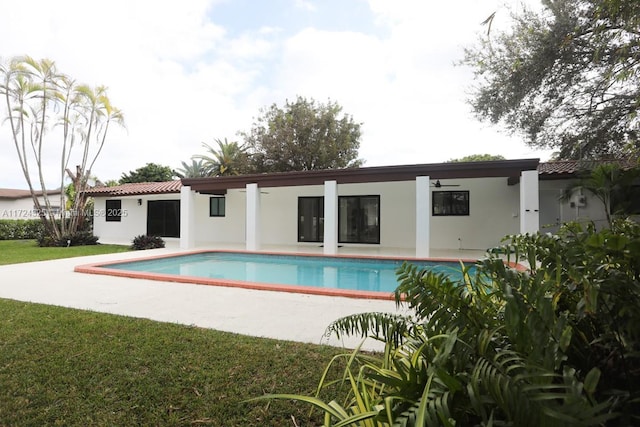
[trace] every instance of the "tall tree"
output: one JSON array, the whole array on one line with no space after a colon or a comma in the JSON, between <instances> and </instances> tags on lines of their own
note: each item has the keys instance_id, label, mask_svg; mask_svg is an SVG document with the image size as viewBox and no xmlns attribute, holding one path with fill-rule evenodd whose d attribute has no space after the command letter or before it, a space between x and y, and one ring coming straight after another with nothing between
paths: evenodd
<instances>
[{"instance_id":1,"label":"tall tree","mask_svg":"<svg viewBox=\"0 0 640 427\"><path fill-rule=\"evenodd\" d=\"M481 154L474 154L455 159L451 159L447 162L465 162L484 161L488 161L505 160L505 157L501 155Z\"/></svg>"},{"instance_id":2,"label":"tall tree","mask_svg":"<svg viewBox=\"0 0 640 427\"><path fill-rule=\"evenodd\" d=\"M129 174L123 173L120 179L120 184L131 183L154 182L163 182L172 180L175 174L173 170L169 166L165 166L153 163L147 163L146 165L128 173Z\"/></svg>"},{"instance_id":3,"label":"tall tree","mask_svg":"<svg viewBox=\"0 0 640 427\"><path fill-rule=\"evenodd\" d=\"M241 133L251 153L251 163L257 172L297 171L305 170L356 167L362 165L362 160L358 159L358 152L361 134L361 124L355 122L351 116L342 113L342 107L335 102L320 103L298 96L295 102L286 101L284 107L279 107L275 104L261 111L262 115L253 123L251 130L247 133Z\"/></svg>"},{"instance_id":4,"label":"tall tree","mask_svg":"<svg viewBox=\"0 0 640 427\"><path fill-rule=\"evenodd\" d=\"M203 155L195 155L193 159L198 159L202 161L210 176L218 176L239 175L247 173L251 171L249 164L249 157L245 146L240 144L236 141L229 142L225 137L224 141L217 139L215 141L219 147L215 148L205 143L201 144L205 147L207 154Z\"/></svg>"},{"instance_id":5,"label":"tall tree","mask_svg":"<svg viewBox=\"0 0 640 427\"><path fill-rule=\"evenodd\" d=\"M638 108L640 104L640 2L633 0L542 0L543 9L539 12L524 9L520 14L512 14L513 25L510 30L497 33L492 29L485 35L477 46L467 49L463 63L472 67L475 72L476 82L470 101L478 118L495 123L503 123L509 131L522 133L530 146L558 149L560 158L592 158L623 154L640 148Z\"/></svg>"},{"instance_id":6,"label":"tall tree","mask_svg":"<svg viewBox=\"0 0 640 427\"><path fill-rule=\"evenodd\" d=\"M84 194L92 169L102 150L111 124L124 125L122 112L111 104L105 87L91 87L78 83L69 76L58 71L54 62L48 59L37 60L27 56L13 57L0 66L0 95L4 97L5 119L9 125L13 142L24 177L32 196L34 206L43 222L50 241L59 242L65 236L72 235L83 227L86 201ZM63 190L66 176L70 177L76 191L71 204L70 216L63 221L57 221L57 213L53 206L65 207L65 194L62 190L58 203L53 203L45 184L44 148L54 145L60 149L59 188ZM42 192L44 207L36 195L38 191ZM75 171L70 170L71 161L76 162ZM59 128L59 132L52 132L55 127ZM68 214L62 209L63 215Z\"/></svg>"}]
</instances>

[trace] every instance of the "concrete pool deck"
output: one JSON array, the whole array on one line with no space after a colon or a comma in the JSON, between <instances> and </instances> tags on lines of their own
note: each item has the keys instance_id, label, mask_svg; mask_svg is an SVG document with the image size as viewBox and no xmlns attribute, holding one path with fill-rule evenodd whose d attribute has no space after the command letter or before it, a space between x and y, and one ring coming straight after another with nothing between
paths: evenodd
<instances>
[{"instance_id":1,"label":"concrete pool deck","mask_svg":"<svg viewBox=\"0 0 640 427\"><path fill-rule=\"evenodd\" d=\"M360 338L349 338L345 340L324 337L325 328L333 321L346 315L371 311L397 313L394 301L360 299L191 284L167 282L79 273L73 271L76 266L83 264L120 260L182 252L174 248L140 251L0 266L0 298L59 306L195 326L253 336L318 344L327 344L352 348L360 343ZM464 258L481 256L481 252L470 254L465 252ZM365 348L380 348L373 342L369 342Z\"/></svg>"}]
</instances>

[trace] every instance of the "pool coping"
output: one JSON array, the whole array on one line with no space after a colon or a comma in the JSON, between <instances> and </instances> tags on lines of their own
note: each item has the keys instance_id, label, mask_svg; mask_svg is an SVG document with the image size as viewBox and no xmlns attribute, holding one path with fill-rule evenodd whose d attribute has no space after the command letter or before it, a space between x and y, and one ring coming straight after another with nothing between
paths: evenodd
<instances>
[{"instance_id":1,"label":"pool coping","mask_svg":"<svg viewBox=\"0 0 640 427\"><path fill-rule=\"evenodd\" d=\"M266 251L253 251L213 249L206 249L128 259L98 262L74 266L74 272L92 274L170 282L213 286L230 287L259 290L305 294L365 299L395 300L394 292L365 291L292 285L275 284L215 278L216 279L193 276L184 276L168 274L109 269L103 267L109 265L174 257L208 253L225 253L256 254L282 256L299 256L303 257L360 259L427 262L450 262L477 263L477 259L428 258L342 254L329 255L309 253Z\"/></svg>"}]
</instances>

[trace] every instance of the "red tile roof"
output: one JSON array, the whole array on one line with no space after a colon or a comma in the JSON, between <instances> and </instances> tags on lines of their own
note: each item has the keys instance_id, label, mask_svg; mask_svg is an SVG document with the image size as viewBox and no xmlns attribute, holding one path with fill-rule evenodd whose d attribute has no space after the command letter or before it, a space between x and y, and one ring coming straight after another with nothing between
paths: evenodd
<instances>
[{"instance_id":1,"label":"red tile roof","mask_svg":"<svg viewBox=\"0 0 640 427\"><path fill-rule=\"evenodd\" d=\"M640 165L637 160L625 159L614 159L610 160L575 160L555 161L540 163L538 166L538 171L540 175L572 175L578 172L592 169L599 165L606 164L617 164L623 169L631 169L635 167L640 167Z\"/></svg>"},{"instance_id":2,"label":"red tile roof","mask_svg":"<svg viewBox=\"0 0 640 427\"><path fill-rule=\"evenodd\" d=\"M174 181L138 183L132 183L109 187L105 186L101 187L94 187L86 191L87 196L109 197L122 196L128 196L152 194L162 194L179 193L182 186L181 180L176 180Z\"/></svg>"},{"instance_id":3,"label":"red tile roof","mask_svg":"<svg viewBox=\"0 0 640 427\"><path fill-rule=\"evenodd\" d=\"M13 199L30 198L31 194L29 190L19 189L0 188L0 199ZM50 190L46 193L49 195L60 195L60 190ZM43 191L36 191L36 196L41 196Z\"/></svg>"}]
</instances>

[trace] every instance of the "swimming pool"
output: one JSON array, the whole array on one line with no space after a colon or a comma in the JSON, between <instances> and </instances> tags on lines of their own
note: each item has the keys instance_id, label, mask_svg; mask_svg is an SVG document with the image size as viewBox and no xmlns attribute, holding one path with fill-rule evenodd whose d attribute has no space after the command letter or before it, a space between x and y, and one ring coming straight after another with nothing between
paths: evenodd
<instances>
[{"instance_id":1,"label":"swimming pool","mask_svg":"<svg viewBox=\"0 0 640 427\"><path fill-rule=\"evenodd\" d=\"M257 253L217 251L206 251L181 255L166 256L122 262L115 262L76 267L75 271L90 273L191 283L226 286L327 295L334 295L367 298L390 299L397 285L396 270L406 260L425 268L432 268L450 275L460 275L460 262L448 260L421 260L406 258L396 258L325 256L302 254Z\"/></svg>"}]
</instances>

